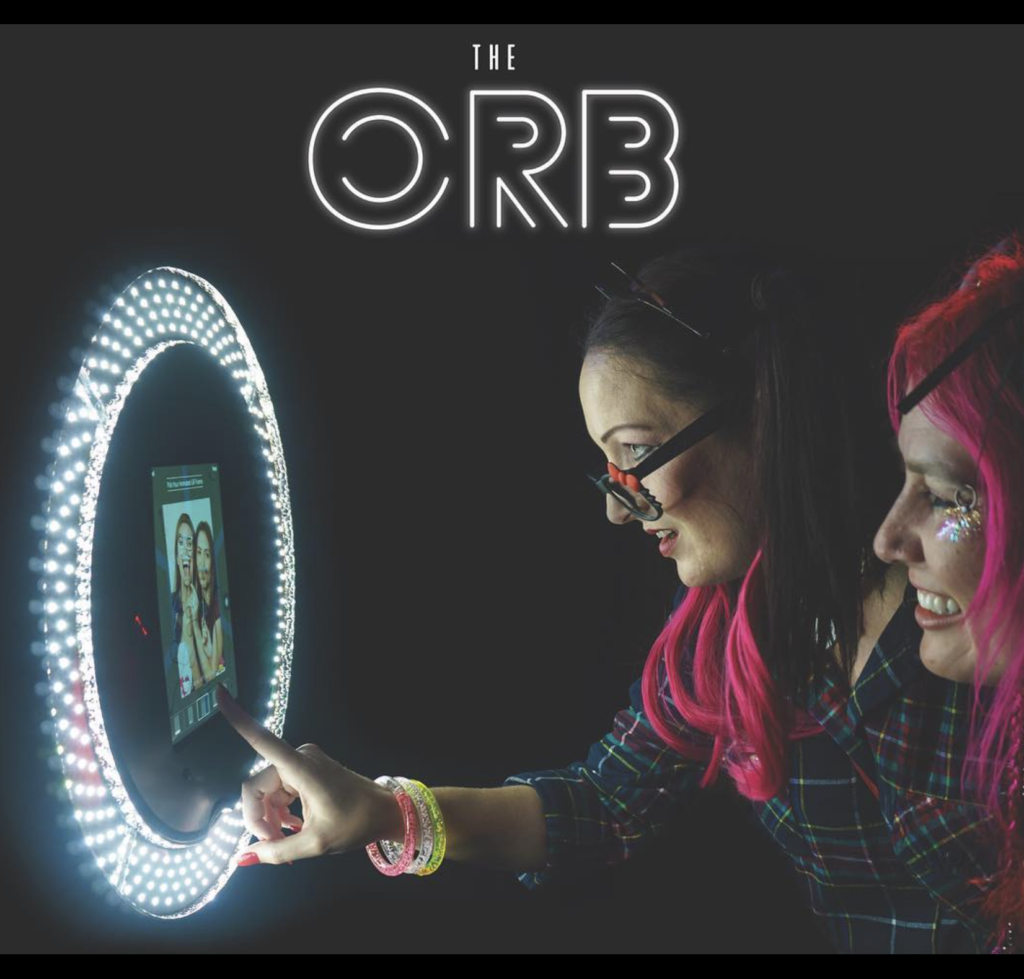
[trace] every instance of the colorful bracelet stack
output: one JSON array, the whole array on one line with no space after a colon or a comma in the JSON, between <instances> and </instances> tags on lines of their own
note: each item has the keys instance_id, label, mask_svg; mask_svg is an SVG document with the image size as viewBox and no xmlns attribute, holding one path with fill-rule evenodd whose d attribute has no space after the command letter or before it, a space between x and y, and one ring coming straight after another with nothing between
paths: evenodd
<instances>
[{"instance_id":1,"label":"colorful bracelet stack","mask_svg":"<svg viewBox=\"0 0 1024 979\"><path fill-rule=\"evenodd\" d=\"M391 790L402 811L405 824L404 843L399 845L387 840L369 844L366 848L371 861L380 872L388 876L411 873L421 876L432 874L437 870L444 858L446 842L445 828L440 808L433 793L421 782L400 777L380 776L375 781Z\"/></svg>"}]
</instances>

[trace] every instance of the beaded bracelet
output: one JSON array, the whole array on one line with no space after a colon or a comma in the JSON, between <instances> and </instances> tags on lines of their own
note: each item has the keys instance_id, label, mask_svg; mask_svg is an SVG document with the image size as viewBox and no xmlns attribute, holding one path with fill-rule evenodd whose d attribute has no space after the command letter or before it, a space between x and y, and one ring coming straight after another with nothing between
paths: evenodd
<instances>
[{"instance_id":1,"label":"beaded bracelet","mask_svg":"<svg viewBox=\"0 0 1024 979\"><path fill-rule=\"evenodd\" d=\"M372 863L382 873L388 876L397 876L405 871L414 860L414 847L417 836L418 822L415 806L410 797L401 784L388 776L382 776L375 780L377 784L385 785L393 792L402 811L405 824L405 834L403 846L398 861L392 864L382 856L376 843L371 843L366 848Z\"/></svg>"}]
</instances>

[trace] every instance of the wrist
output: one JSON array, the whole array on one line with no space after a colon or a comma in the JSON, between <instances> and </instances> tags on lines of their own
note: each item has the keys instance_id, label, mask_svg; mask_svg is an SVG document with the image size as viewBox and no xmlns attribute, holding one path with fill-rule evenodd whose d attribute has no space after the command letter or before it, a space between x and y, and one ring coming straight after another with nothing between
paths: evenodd
<instances>
[{"instance_id":1,"label":"wrist","mask_svg":"<svg viewBox=\"0 0 1024 979\"><path fill-rule=\"evenodd\" d=\"M380 840L388 840L401 843L405 837L405 821L401 808L393 792L386 787L373 783L373 790L370 797L368 825L365 835L364 845Z\"/></svg>"}]
</instances>

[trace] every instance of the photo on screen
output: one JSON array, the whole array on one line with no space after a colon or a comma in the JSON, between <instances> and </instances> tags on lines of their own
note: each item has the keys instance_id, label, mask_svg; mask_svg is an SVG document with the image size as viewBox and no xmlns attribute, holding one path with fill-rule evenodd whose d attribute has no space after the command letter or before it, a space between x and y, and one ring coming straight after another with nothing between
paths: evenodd
<instances>
[{"instance_id":1,"label":"photo on screen","mask_svg":"<svg viewBox=\"0 0 1024 979\"><path fill-rule=\"evenodd\" d=\"M172 744L184 739L216 712L215 684L223 683L233 695L238 695L233 650L227 567L218 465L206 464L152 469L156 550L157 584L164 669Z\"/></svg>"}]
</instances>

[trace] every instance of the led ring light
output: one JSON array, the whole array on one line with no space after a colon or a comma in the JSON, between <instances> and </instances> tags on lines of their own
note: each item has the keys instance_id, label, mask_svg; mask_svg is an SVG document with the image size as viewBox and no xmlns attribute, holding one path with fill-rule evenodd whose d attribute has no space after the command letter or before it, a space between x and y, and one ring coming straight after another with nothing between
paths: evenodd
<instances>
[{"instance_id":1,"label":"led ring light","mask_svg":"<svg viewBox=\"0 0 1024 979\"><path fill-rule=\"evenodd\" d=\"M235 868L234 857L249 841L241 816L241 801L215 815L204 840L185 845L167 839L149 827L132 802L114 761L101 709L93 650L91 589L94 522L104 465L117 422L129 394L147 366L166 349L190 343L211 354L237 385L261 442L274 510L276 565L279 574L275 657L264 726L281 737L287 704L294 633L294 555L291 510L282 442L264 376L246 333L223 296L205 280L180 269L161 267L139 276L119 296L104 316L85 356L52 448L54 459L47 476L49 499L36 523L42 534L42 559L32 564L39 572L43 599L32 608L41 616L42 652L49 681L49 711L64 780L77 820L98 867L118 895L141 913L160 918L178 918L194 913L215 897ZM259 757L251 775L267 766Z\"/></svg>"}]
</instances>

